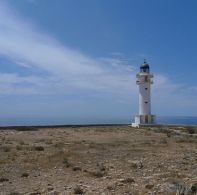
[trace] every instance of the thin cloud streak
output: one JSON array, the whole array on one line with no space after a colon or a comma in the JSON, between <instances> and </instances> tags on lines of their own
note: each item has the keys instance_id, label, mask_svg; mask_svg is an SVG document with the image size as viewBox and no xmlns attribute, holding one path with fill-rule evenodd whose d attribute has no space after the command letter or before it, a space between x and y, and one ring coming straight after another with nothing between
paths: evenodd
<instances>
[{"instance_id":1,"label":"thin cloud streak","mask_svg":"<svg viewBox=\"0 0 197 195\"><path fill-rule=\"evenodd\" d=\"M26 21L23 20L9 8L7 4L0 3L0 13L1 18L0 25L0 55L12 60L15 63L25 68L31 67L43 70L45 75L49 74L49 77L44 79L51 80L50 76L56 77L58 81L66 84L65 86L76 88L83 88L85 89L106 91L107 90L118 93L124 90L128 84L125 85L126 82L131 84L135 77L131 75L131 67L127 65L129 62L124 58L120 58L116 57L112 58L102 58L94 59L81 53L80 51L68 48L53 38L41 32L34 26ZM18 75L23 82L27 80Z\"/></svg>"},{"instance_id":2,"label":"thin cloud streak","mask_svg":"<svg viewBox=\"0 0 197 195\"><path fill-rule=\"evenodd\" d=\"M30 22L17 15L7 3L0 2L0 55L11 60L17 65L27 69L29 68L38 69L43 72L43 76L34 75L26 76L18 74L0 72L0 94L4 95L21 94L19 95L42 94L60 94L79 93L80 90L94 91L104 95L110 93L112 97L119 97L121 101L129 102L137 99L137 87L135 84L135 76L136 72L134 66L130 66L130 59L125 58L121 53L114 53L114 56L96 59L86 55L76 49L72 49L67 47L54 38L43 32ZM153 97L156 104L161 104L161 101L167 101L169 105L173 107L173 102L170 100L176 100L180 104L183 99L188 98L182 90L185 86L181 84L172 83L168 77L159 74L155 76L153 88L154 92ZM189 89L196 91L196 87L194 86ZM189 97L195 103L194 97Z\"/></svg>"}]
</instances>

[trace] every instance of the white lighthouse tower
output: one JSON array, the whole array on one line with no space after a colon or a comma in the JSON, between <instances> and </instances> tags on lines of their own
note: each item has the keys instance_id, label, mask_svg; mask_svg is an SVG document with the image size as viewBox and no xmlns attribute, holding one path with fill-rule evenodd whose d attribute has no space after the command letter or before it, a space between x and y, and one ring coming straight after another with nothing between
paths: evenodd
<instances>
[{"instance_id":1,"label":"white lighthouse tower","mask_svg":"<svg viewBox=\"0 0 197 195\"><path fill-rule=\"evenodd\" d=\"M140 66L140 74L139 72L136 76L136 83L139 87L139 115L136 115L135 118L135 122L131 124L133 125L131 126L135 126L153 124L155 123L155 115L152 115L151 112L151 84L153 84L152 77L153 79L153 74L150 74L150 70L149 65L144 59L144 63Z\"/></svg>"}]
</instances>

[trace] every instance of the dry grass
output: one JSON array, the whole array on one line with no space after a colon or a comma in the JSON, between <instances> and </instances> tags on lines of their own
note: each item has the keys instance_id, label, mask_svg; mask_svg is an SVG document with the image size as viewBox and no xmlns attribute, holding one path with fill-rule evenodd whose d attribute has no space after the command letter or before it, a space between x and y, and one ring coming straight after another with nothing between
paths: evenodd
<instances>
[{"instance_id":1,"label":"dry grass","mask_svg":"<svg viewBox=\"0 0 197 195\"><path fill-rule=\"evenodd\" d=\"M21 132L10 130L0 131L0 176L9 180L7 181L2 181L3 185L0 185L0 190L8 194L16 192L45 194L49 193L48 189L54 189L49 192L57 191L61 194L103 194L125 194L142 195L155 192L157 195L161 189L166 194L170 194L168 185L175 186L172 179L186 182L186 186L194 186L196 181L194 179L197 174L196 166L197 160L196 144L197 140L196 136L184 128L143 128L137 129L126 126L94 126L90 127L82 127L52 128L35 130L22 130ZM173 193L176 194L177 189L173 186Z\"/></svg>"}]
</instances>

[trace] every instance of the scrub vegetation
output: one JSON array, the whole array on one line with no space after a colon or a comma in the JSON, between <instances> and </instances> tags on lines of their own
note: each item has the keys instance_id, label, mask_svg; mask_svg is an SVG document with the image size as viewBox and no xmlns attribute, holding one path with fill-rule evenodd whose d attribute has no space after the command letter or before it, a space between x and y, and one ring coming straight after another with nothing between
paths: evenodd
<instances>
[{"instance_id":1,"label":"scrub vegetation","mask_svg":"<svg viewBox=\"0 0 197 195\"><path fill-rule=\"evenodd\" d=\"M0 194L101 194L106 195L110 194L125 195L165 194L172 195L188 194L193 195L197 193L197 136L196 127L189 126L159 127L134 128L127 125L115 126L88 126L58 127L45 128L27 127L7 129L0 129Z\"/></svg>"}]
</instances>

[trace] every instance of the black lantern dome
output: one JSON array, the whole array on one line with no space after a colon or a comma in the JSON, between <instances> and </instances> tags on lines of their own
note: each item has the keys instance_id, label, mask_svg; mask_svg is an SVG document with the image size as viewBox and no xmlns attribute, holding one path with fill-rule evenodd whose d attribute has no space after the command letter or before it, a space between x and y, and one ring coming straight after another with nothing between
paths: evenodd
<instances>
[{"instance_id":1,"label":"black lantern dome","mask_svg":"<svg viewBox=\"0 0 197 195\"><path fill-rule=\"evenodd\" d=\"M150 71L149 65L146 61L145 59L144 62L140 67L140 72L145 73L149 73Z\"/></svg>"}]
</instances>

